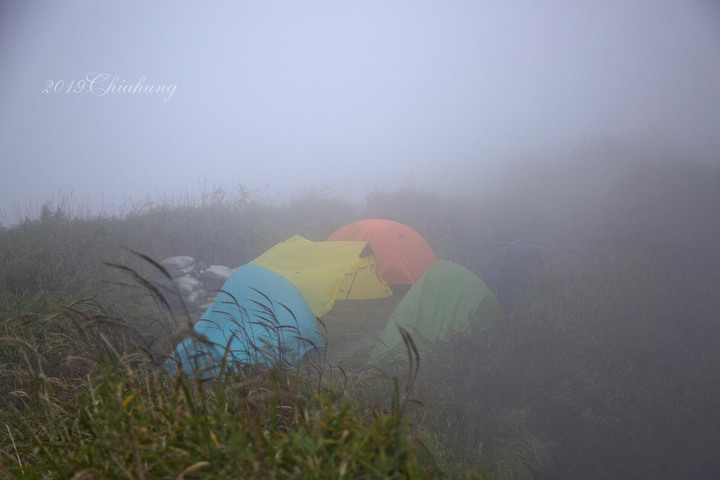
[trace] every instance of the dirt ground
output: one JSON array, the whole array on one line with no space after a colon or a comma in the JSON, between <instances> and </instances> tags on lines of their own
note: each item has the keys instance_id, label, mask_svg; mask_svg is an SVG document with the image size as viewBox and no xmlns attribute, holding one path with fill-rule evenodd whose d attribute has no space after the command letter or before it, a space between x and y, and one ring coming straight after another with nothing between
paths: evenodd
<instances>
[{"instance_id":1,"label":"dirt ground","mask_svg":"<svg viewBox=\"0 0 720 480\"><path fill-rule=\"evenodd\" d=\"M320 328L324 338L324 349L318 352L311 355L306 355L306 362L316 361L318 357L312 358L315 354L331 364L347 369L355 369L366 363L369 351L382 333L393 311L405 292L399 291L394 295L383 299L369 300L335 301L331 311L320 317Z\"/></svg>"}]
</instances>

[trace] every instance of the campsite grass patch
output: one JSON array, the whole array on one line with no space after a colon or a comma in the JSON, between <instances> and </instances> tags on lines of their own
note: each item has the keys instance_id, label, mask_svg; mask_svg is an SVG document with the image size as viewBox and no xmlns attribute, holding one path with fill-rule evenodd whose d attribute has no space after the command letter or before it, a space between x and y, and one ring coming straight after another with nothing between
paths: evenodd
<instances>
[{"instance_id":1,"label":"campsite grass patch","mask_svg":"<svg viewBox=\"0 0 720 480\"><path fill-rule=\"evenodd\" d=\"M317 377L301 375L298 369L257 366L240 367L228 365L211 378L162 371L135 339L115 331L117 319L108 318L90 303L61 308L61 314L45 319L40 329L65 337L48 342L17 337L0 337L3 348L15 350L17 364L3 366L4 388L0 420L6 428L0 435L0 474L13 478L163 478L169 475L185 478L399 478L431 478L431 467L419 461L407 427L407 419L401 412L402 400L392 400L389 410L359 404L338 381L313 382ZM49 369L55 361L63 365L61 369Z\"/></svg>"},{"instance_id":2,"label":"campsite grass patch","mask_svg":"<svg viewBox=\"0 0 720 480\"><path fill-rule=\"evenodd\" d=\"M325 359L332 364L342 367L350 371L357 372L367 368L367 360L369 351L381 335L394 309L402 298L402 288L395 288L399 292L389 297L372 300L338 300L329 313L320 318L326 332L325 349L327 353Z\"/></svg>"},{"instance_id":3,"label":"campsite grass patch","mask_svg":"<svg viewBox=\"0 0 720 480\"><path fill-rule=\"evenodd\" d=\"M362 475L378 478L428 478L417 460L405 433L405 421L376 410L370 417L359 413L347 403L333 404L319 395L302 394L292 380L297 378L278 371L226 372L214 383L198 383L186 376L164 377L155 372L121 370L115 365L103 365L88 375L86 381L60 384L50 379L39 379L35 390L23 397L21 406L6 406L2 474L16 478L161 478L169 475L191 478L284 478L296 476L304 478L357 478Z\"/></svg>"}]
</instances>

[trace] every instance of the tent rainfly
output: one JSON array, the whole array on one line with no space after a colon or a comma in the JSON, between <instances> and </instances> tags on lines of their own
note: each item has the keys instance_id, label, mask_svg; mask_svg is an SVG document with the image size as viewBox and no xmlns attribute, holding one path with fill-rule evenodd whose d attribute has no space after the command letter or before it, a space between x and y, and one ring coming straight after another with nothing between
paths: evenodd
<instances>
[{"instance_id":1,"label":"tent rainfly","mask_svg":"<svg viewBox=\"0 0 720 480\"><path fill-rule=\"evenodd\" d=\"M193 328L192 332L176 347L173 358L168 361L171 367L178 363L187 374L196 372L206 376L215 373L218 363L224 359L230 362L249 364L255 363L292 365L297 363L308 350L322 345L322 338L318 330L316 320L302 295L290 282L280 275L257 265L247 264L237 269L225 283L212 304Z\"/></svg>"},{"instance_id":2,"label":"tent rainfly","mask_svg":"<svg viewBox=\"0 0 720 480\"><path fill-rule=\"evenodd\" d=\"M381 277L389 285L411 284L415 283L436 259L435 254L421 235L410 227L401 223L389 220L379 219L367 219L350 223L339 228L328 237L328 241L367 241L375 256L375 260Z\"/></svg>"},{"instance_id":3,"label":"tent rainfly","mask_svg":"<svg viewBox=\"0 0 720 480\"><path fill-rule=\"evenodd\" d=\"M392 291L379 275L372 252L365 241L338 241L314 242L297 235L276 245L251 262L280 274L289 281L300 291L315 315L320 316L330 311L335 300L359 300L383 298L392 295Z\"/></svg>"},{"instance_id":4,"label":"tent rainfly","mask_svg":"<svg viewBox=\"0 0 720 480\"><path fill-rule=\"evenodd\" d=\"M531 245L513 244L500 244L495 247L494 253L484 266L481 273L481 277L496 296L501 305L506 308L511 308L516 304L529 281L541 266L542 262L539 253L540 247Z\"/></svg>"},{"instance_id":5,"label":"tent rainfly","mask_svg":"<svg viewBox=\"0 0 720 480\"><path fill-rule=\"evenodd\" d=\"M404 327L416 342L441 338L452 332L465 330L472 320L485 324L502 309L493 294L478 276L461 266L445 260L436 260L420 279L409 290L394 310L387 325L380 338L370 352L370 361L374 363L395 357L404 352L404 347L398 326Z\"/></svg>"}]
</instances>

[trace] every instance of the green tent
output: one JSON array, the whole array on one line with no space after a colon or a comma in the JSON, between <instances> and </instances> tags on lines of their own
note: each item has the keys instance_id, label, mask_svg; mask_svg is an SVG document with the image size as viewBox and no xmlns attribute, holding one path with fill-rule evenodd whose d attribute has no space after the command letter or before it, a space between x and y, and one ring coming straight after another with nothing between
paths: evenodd
<instances>
[{"instance_id":1,"label":"green tent","mask_svg":"<svg viewBox=\"0 0 720 480\"><path fill-rule=\"evenodd\" d=\"M445 260L436 260L415 284L410 289L397 306L379 340L370 352L370 362L376 362L394 357L405 350L398 326L404 327L416 343L441 338L454 331L462 331L468 327L472 318L485 324L493 316L498 314L501 308L494 295L478 276L461 266Z\"/></svg>"}]
</instances>

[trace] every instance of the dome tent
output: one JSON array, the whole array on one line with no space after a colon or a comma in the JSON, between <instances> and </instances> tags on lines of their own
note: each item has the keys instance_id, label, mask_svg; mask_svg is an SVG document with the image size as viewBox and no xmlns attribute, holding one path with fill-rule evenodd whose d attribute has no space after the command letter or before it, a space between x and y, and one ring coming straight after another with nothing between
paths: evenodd
<instances>
[{"instance_id":1,"label":"dome tent","mask_svg":"<svg viewBox=\"0 0 720 480\"><path fill-rule=\"evenodd\" d=\"M340 227L328 237L328 241L367 241L374 254L376 263L381 277L389 285L414 284L437 258L430 247L421 235L410 227L401 223L389 220L379 219L367 219L353 222Z\"/></svg>"},{"instance_id":2,"label":"dome tent","mask_svg":"<svg viewBox=\"0 0 720 480\"><path fill-rule=\"evenodd\" d=\"M497 244L493 254L482 268L481 277L493 292L502 306L506 308L510 308L515 305L526 285L542 264L539 252L540 247L529 245L510 243L512 244Z\"/></svg>"},{"instance_id":3,"label":"dome tent","mask_svg":"<svg viewBox=\"0 0 720 480\"><path fill-rule=\"evenodd\" d=\"M317 328L316 320L300 292L284 277L263 267L247 264L237 269L225 283L212 304L193 328L193 333L180 342L169 362L178 362L187 373L197 372L206 375L227 355L228 362L293 365L297 363L307 351L322 344L322 338Z\"/></svg>"},{"instance_id":4,"label":"dome tent","mask_svg":"<svg viewBox=\"0 0 720 480\"><path fill-rule=\"evenodd\" d=\"M441 338L452 332L466 330L473 318L484 323L501 311L500 306L490 290L477 275L457 264L444 260L437 260L409 290L394 310L386 327L370 353L370 361L376 363L381 360L390 359L405 351L398 326L403 326L415 341L430 340Z\"/></svg>"},{"instance_id":5,"label":"dome tent","mask_svg":"<svg viewBox=\"0 0 720 480\"><path fill-rule=\"evenodd\" d=\"M392 290L380 277L372 252L365 241L314 242L297 235L276 245L251 262L280 274L292 283L301 293L315 315L320 316L330 311L335 299L352 300L361 300L382 298L392 296Z\"/></svg>"}]
</instances>

